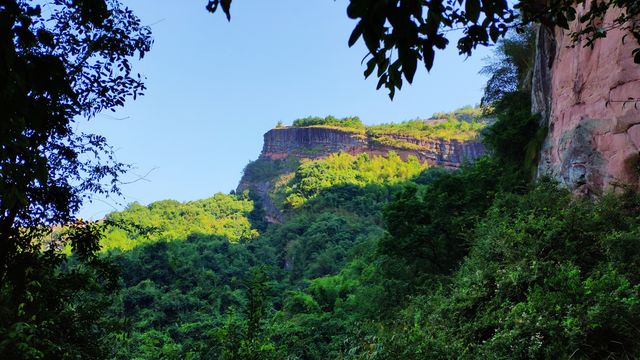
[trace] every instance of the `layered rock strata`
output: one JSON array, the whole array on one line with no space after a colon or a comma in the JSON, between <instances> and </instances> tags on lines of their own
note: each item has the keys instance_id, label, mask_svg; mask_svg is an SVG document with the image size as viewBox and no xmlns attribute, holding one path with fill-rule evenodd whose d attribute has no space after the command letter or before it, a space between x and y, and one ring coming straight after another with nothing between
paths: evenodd
<instances>
[{"instance_id":1,"label":"layered rock strata","mask_svg":"<svg viewBox=\"0 0 640 360\"><path fill-rule=\"evenodd\" d=\"M471 161L485 154L485 149L479 141L465 141L438 139L420 139L408 136L381 134L376 135L340 129L321 127L296 127L273 129L264 134L264 144L259 159L263 161L273 161L283 159L291 156L302 159L315 159L325 157L333 153L344 152L356 155L362 153L373 155L386 155L392 150L405 160L411 155L416 156L421 162L425 162L435 166L441 166L451 169L459 168L465 161ZM251 179L244 175L236 191L252 190L260 200L266 215L265 219L271 223L281 223L284 217L268 193L274 185L275 178ZM281 175L295 171L293 168L281 168Z\"/></svg>"},{"instance_id":2,"label":"layered rock strata","mask_svg":"<svg viewBox=\"0 0 640 360\"><path fill-rule=\"evenodd\" d=\"M439 139L420 139L408 136L393 134L381 134L376 135L346 131L339 129L316 127L307 127L303 128L291 128L273 129L264 134L264 144L260 158L273 160L293 156L301 158L320 158L340 151L354 154L367 153L371 155L385 155L390 151L394 151L404 159L411 155L416 156L420 161L435 165L451 168L459 168L464 161L470 161L485 154L485 149L480 142Z\"/></svg>"}]
</instances>

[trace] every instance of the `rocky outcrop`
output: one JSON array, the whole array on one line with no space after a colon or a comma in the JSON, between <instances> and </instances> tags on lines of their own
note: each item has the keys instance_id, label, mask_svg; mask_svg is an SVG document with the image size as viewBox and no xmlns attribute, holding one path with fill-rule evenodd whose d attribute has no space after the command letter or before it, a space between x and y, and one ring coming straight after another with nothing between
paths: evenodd
<instances>
[{"instance_id":1,"label":"rocky outcrop","mask_svg":"<svg viewBox=\"0 0 640 360\"><path fill-rule=\"evenodd\" d=\"M480 142L439 139L420 139L408 136L393 134L376 134L376 135L331 128L313 127L294 128L287 128L273 129L265 133L263 149L260 158L274 160L294 156L301 158L320 158L341 151L353 154L366 153L373 155L385 155L390 151L394 151L404 159L411 155L415 156L421 161L434 165L457 169L465 161L470 161L485 154L485 149Z\"/></svg>"},{"instance_id":2,"label":"rocky outcrop","mask_svg":"<svg viewBox=\"0 0 640 360\"><path fill-rule=\"evenodd\" d=\"M552 71L553 61L555 60L556 48L555 34L554 30L546 26L539 26L537 30L536 39L537 50L535 55L533 71L532 77L531 92L532 113L541 115L543 126L547 126L549 119L551 108L551 95Z\"/></svg>"},{"instance_id":3,"label":"rocky outcrop","mask_svg":"<svg viewBox=\"0 0 640 360\"><path fill-rule=\"evenodd\" d=\"M542 27L538 36L538 55L534 72L533 101L534 111L542 113L548 127L548 135L541 152L538 174L552 176L579 194L597 195L608 189L624 185L638 186L638 162L640 151L640 81L640 66L633 62L632 51L637 45L630 36L623 42L626 32L617 29L609 30L606 38L598 39L592 47L584 47L584 40L573 43L568 31L560 29L549 30ZM620 13L616 10L610 10L603 20L604 25L611 23ZM580 4L577 8L579 18L586 8ZM571 30L576 30L579 25L573 24Z\"/></svg>"},{"instance_id":4,"label":"rocky outcrop","mask_svg":"<svg viewBox=\"0 0 640 360\"><path fill-rule=\"evenodd\" d=\"M265 220L271 223L279 223L283 221L283 215L277 207L269 194L278 176L296 171L287 162L277 161L290 157L305 159L313 159L325 157L333 153L344 152L355 154L366 153L372 155L386 155L392 150L405 160L410 156L416 156L421 162L453 169L459 168L465 161L471 161L485 154L485 149L479 141L465 141L438 139L420 139L409 136L386 134L370 134L337 128L319 127L289 127L273 129L264 134L264 145L259 160L278 167L274 175L272 169L267 173L256 176L247 176L247 171L243 176L236 191L241 193L250 189L259 201L266 214Z\"/></svg>"},{"instance_id":5,"label":"rocky outcrop","mask_svg":"<svg viewBox=\"0 0 640 360\"><path fill-rule=\"evenodd\" d=\"M282 213L278 208L271 197L268 195L273 186L273 179L264 179L260 181L249 181L243 177L240 182L235 192L241 193L246 190L250 190L254 192L254 201L257 199L264 212L264 220L271 224L282 223L284 219Z\"/></svg>"},{"instance_id":6,"label":"rocky outcrop","mask_svg":"<svg viewBox=\"0 0 640 360\"><path fill-rule=\"evenodd\" d=\"M264 134L263 150L259 158L271 160L280 159L290 156L295 156L303 158L316 158L324 156L330 153L342 151L349 151L362 147L364 136L361 134L337 129L316 127L308 127L296 128L292 127L290 128L279 128L273 129Z\"/></svg>"}]
</instances>

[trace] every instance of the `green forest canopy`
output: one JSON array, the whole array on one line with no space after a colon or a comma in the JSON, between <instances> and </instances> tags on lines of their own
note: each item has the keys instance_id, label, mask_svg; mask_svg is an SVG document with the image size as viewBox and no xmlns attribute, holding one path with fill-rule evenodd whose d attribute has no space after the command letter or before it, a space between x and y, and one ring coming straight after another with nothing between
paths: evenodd
<instances>
[{"instance_id":1,"label":"green forest canopy","mask_svg":"<svg viewBox=\"0 0 640 360\"><path fill-rule=\"evenodd\" d=\"M256 236L244 236L237 241L208 227L209 218L237 222L232 228L244 229L252 206L244 194L222 195L196 202L179 203L165 200L146 207L136 205L109 217L120 222L159 228L175 222L175 232L152 237L127 252L114 247L109 251L122 269L122 290L113 305L103 315L105 321L126 321L127 326L108 334L115 358L328 359L443 359L468 354L470 358L621 357L639 355L640 347L633 325L640 320L640 274L636 265L640 258L638 209L640 200L637 194L610 195L598 202L571 199L571 194L549 181L528 185L526 172L510 165L513 154L504 159L499 152L494 158L484 158L455 172L417 168L415 162L346 155L301 164L288 186L306 199L290 210L284 223L272 225ZM140 232L125 228L122 233L136 244ZM519 125L522 120L500 116L498 122Z\"/></svg>"},{"instance_id":2,"label":"green forest canopy","mask_svg":"<svg viewBox=\"0 0 640 360\"><path fill-rule=\"evenodd\" d=\"M596 201L576 198L547 179L532 183L523 152L535 147L536 119L530 114L527 93L499 108L490 146L495 154L450 174L433 168L393 182L356 178L339 166L316 165L290 185L312 195L292 210L287 220L258 234L250 224L254 204L243 195L224 195L185 204L167 201L147 207L136 205L110 219L120 227L119 242L140 245L125 251L116 242L104 254L96 254L101 224L79 222L69 226L69 237L51 240L71 241L74 255L60 254L55 241L42 248L40 228L72 217L84 193L106 191L100 181L120 174L121 164L76 162L75 154L93 150L110 158L103 137L76 137L71 126L75 115L121 106L127 97L139 94L145 87L129 70L129 58L146 53L150 46L149 30L117 2L66 2L46 14L24 2L11 1L0 9L5 66L0 70L7 99L3 112L5 120L3 164L4 180L1 219L0 353L4 358L231 359L410 359L466 357L471 358L640 358L640 266L640 196L632 191L607 195ZM402 73L410 82L418 59L430 68L433 48L445 47L437 25L448 21L465 26L461 52L500 35L502 18L487 22L488 34L477 29L480 14L506 14L497 2L464 1L464 15L457 7L449 9L444 19L432 16L447 9L431 9L419 36L432 35L420 55L396 28L411 25L394 15L409 16L409 22L422 20L422 7L368 7L379 0L352 0L348 15L361 20L350 43L362 36L375 59L367 64L369 75L377 65L383 86L399 87ZM574 1L558 1L551 23L567 24ZM630 9L628 16L638 15L637 1L627 0L614 3ZM399 62L390 63L386 52L398 47ZM597 19L592 12L579 20L590 25ZM53 22L54 32L42 27L48 16ZM380 49L380 36L388 37L389 48ZM95 43L95 36L118 35L122 38L98 37L105 43ZM376 32L387 20L395 27ZM228 12L230 1L221 0L222 7ZM598 32L599 28L586 26L584 30ZM34 78L34 72L52 75Z\"/></svg>"},{"instance_id":3,"label":"green forest canopy","mask_svg":"<svg viewBox=\"0 0 640 360\"><path fill-rule=\"evenodd\" d=\"M256 238L259 234L252 226L247 217L253 209L253 203L245 197L237 197L218 193L211 198L183 203L172 200L158 201L146 206L135 203L131 204L124 211L107 214L106 222L121 225L117 227L111 227L101 242L104 249L119 248L123 250L127 250L139 245L161 241L184 240L191 234L214 235L222 237L232 243Z\"/></svg>"}]
</instances>

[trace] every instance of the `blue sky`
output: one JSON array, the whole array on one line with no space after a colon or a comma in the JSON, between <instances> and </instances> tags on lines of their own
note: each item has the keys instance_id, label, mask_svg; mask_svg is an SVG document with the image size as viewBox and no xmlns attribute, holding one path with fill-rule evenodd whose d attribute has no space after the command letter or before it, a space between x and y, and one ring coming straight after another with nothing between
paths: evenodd
<instances>
[{"instance_id":1,"label":"blue sky","mask_svg":"<svg viewBox=\"0 0 640 360\"><path fill-rule=\"evenodd\" d=\"M221 14L211 15L204 10L206 0L194 0L181 2L160 0L126 0L126 4L153 30L154 46L143 60L135 63L136 70L145 76L148 89L145 96L131 102L115 113L104 113L89 121L80 122L77 129L105 135L116 150L119 161L132 164L135 168L124 180L132 180L147 173L145 178L123 187L124 199L97 199L83 208L79 216L95 219L135 201L145 204L161 199L192 200L208 197L217 192L228 192L236 187L244 166L259 155L262 145L262 135L279 121L290 124L294 119L311 115L358 116L367 124L407 120L478 103L486 79L477 73L491 51L481 48L470 58L459 56L454 46L444 52L438 53L431 74L419 68L413 86L405 86L391 102L385 90L375 91L376 78L363 79L361 60L366 53L363 43L348 49L347 41L355 23L346 16L347 0L234 0L230 24Z\"/></svg>"}]
</instances>

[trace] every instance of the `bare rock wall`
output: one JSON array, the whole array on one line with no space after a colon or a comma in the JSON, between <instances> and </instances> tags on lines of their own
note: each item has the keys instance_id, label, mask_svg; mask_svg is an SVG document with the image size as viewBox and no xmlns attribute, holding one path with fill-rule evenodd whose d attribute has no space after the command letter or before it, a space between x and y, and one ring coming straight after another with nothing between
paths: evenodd
<instances>
[{"instance_id":1,"label":"bare rock wall","mask_svg":"<svg viewBox=\"0 0 640 360\"><path fill-rule=\"evenodd\" d=\"M273 160L293 156L301 158L320 158L340 151L353 154L366 153L373 155L385 155L390 151L394 151L404 159L411 155L415 156L421 161L434 165L455 168L460 167L464 161L470 161L485 154L485 149L479 141L464 141L441 139L421 139L399 135L384 135L387 137L409 145L416 148L397 147L377 143L371 135L329 128L313 127L304 128L289 128L273 129L265 133L263 149L260 158Z\"/></svg>"},{"instance_id":2,"label":"bare rock wall","mask_svg":"<svg viewBox=\"0 0 640 360\"><path fill-rule=\"evenodd\" d=\"M640 67L633 62L632 51L637 44L630 38L623 42L624 31L614 29L609 31L606 38L597 40L592 48L584 47L584 39L573 44L568 31L557 28L553 30L541 28L538 38L538 55L534 72L533 111L542 113L548 127L548 135L541 152L538 174L552 176L579 194L594 196L623 184L636 186L638 182L637 162L640 148L640 105L636 101L640 96ZM603 20L603 24L611 23L620 12L610 11ZM586 10L582 4L577 7L579 17ZM550 76L544 73L545 67L550 67ZM578 25L574 24L572 29L576 30Z\"/></svg>"}]
</instances>

